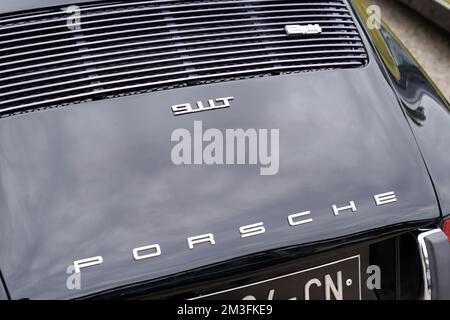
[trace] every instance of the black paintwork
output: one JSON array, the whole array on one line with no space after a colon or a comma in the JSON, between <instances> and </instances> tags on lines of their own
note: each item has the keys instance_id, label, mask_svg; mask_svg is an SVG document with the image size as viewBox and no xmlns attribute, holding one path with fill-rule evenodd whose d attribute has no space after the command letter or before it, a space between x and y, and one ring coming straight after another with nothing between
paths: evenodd
<instances>
[{"instance_id":1,"label":"black paintwork","mask_svg":"<svg viewBox=\"0 0 450 320\"><path fill-rule=\"evenodd\" d=\"M400 47L400 45L387 30L383 29L382 34L385 38L394 58L397 62L400 73L400 79L391 78L403 108L411 126L429 170L438 194L442 210L443 215L450 215L450 158L449 154L450 146L450 109L446 100L435 89L424 75L422 71L407 52Z\"/></svg>"},{"instance_id":2,"label":"black paintwork","mask_svg":"<svg viewBox=\"0 0 450 320\"><path fill-rule=\"evenodd\" d=\"M209 85L96 102L1 119L0 132L1 197L0 258L7 284L13 298L73 297L127 283L165 276L232 258L281 247L330 239L402 222L437 218L439 213L431 183L409 128L393 94L389 92L376 64L371 63L366 69L330 71ZM216 167L173 165L170 160L172 130L179 128L192 128L194 119L201 119L207 128L280 128L280 173L272 177L261 177L257 167L228 166ZM170 109L171 104L231 95L235 97L231 109L174 117ZM65 290L66 269L73 261L102 254L104 265L83 270L82 291ZM162 257L138 262L132 260L131 249L156 242L162 245ZM185 237L209 232L215 233L217 244L213 247L201 246L192 251L188 250ZM266 222L267 234L258 237L240 240L238 227L260 221ZM311 209L315 223L296 228L288 227L287 215ZM372 195L393 190L397 192L399 200L396 204L376 207ZM347 205L350 200L356 201L359 212L333 217L331 205Z\"/></svg>"},{"instance_id":3,"label":"black paintwork","mask_svg":"<svg viewBox=\"0 0 450 320\"><path fill-rule=\"evenodd\" d=\"M395 249L394 241L397 237L413 236L408 231L414 230L428 222L420 221L388 226L353 235L330 239L326 241L303 244L280 248L227 260L223 262L198 268L161 278L121 287L120 290L109 290L83 297L89 299L164 299L168 298L183 299L197 297L201 295L228 289L282 275L325 263L331 262L357 254L361 254L363 258L361 269L364 284L366 275L365 271L367 265L378 265L383 270L382 285L382 290L376 293L377 297L383 299L395 299L395 283L396 279L395 268L398 261L389 254ZM406 261L405 266L406 270L401 271L407 276L401 279L409 286L402 291L404 299L416 299L420 295L412 289L420 285L421 279L416 276L420 273L420 265L413 261ZM363 287L363 299L373 299L373 293ZM408 249L403 251L406 257L414 253L418 254L417 250ZM370 258L368 262L364 256L370 251Z\"/></svg>"},{"instance_id":4,"label":"black paintwork","mask_svg":"<svg viewBox=\"0 0 450 320\"><path fill-rule=\"evenodd\" d=\"M450 107L447 100L409 52L393 34L386 25L382 24L380 30L374 29L368 30L363 22L361 25L369 35L368 40L378 53L379 63L388 78L391 88L395 93L413 131L435 186L444 217L450 215L450 157L448 151L450 147ZM367 19L366 12L358 0L351 0L357 13L356 17L362 22Z\"/></svg>"},{"instance_id":5,"label":"black paintwork","mask_svg":"<svg viewBox=\"0 0 450 320\"><path fill-rule=\"evenodd\" d=\"M0 266L12 298L74 298L144 281L163 278L166 286L173 286L199 275L188 271L211 266L205 274L225 274L239 268L250 268L282 258L286 259L334 248L350 243L399 232L435 221L441 215L435 193L424 162L402 108L423 106L426 119L411 124L431 174L440 193L442 208L448 208L450 199L444 195L450 183L444 155L445 141L430 142L447 123L438 119L444 108L427 82L407 81L396 84L387 80L387 72L366 41L371 58L368 66L360 69L329 71L235 81L100 101L0 119ZM179 128L192 129L194 120L202 120L205 128L280 128L280 173L275 176L260 176L258 168L251 166L174 166L170 160L172 130ZM233 95L232 108L177 117L172 116L170 105ZM66 290L66 269L75 260L103 255L104 264L82 270L82 290ZM134 262L131 249L153 243L161 244L162 256L153 259ZM202 245L191 251L187 248L186 237L213 232L216 239L216 246ZM242 240L239 235L239 226L264 221L267 233ZM313 223L293 228L287 224L287 215L306 210L312 211ZM379 207L374 205L373 194L395 191L400 199L397 203ZM347 205L350 200L356 201L358 212L332 216L331 205ZM423 75L415 72L424 81Z\"/></svg>"},{"instance_id":6,"label":"black paintwork","mask_svg":"<svg viewBox=\"0 0 450 320\"><path fill-rule=\"evenodd\" d=\"M0 272L0 301L3 300L7 300L9 298L7 293L6 288L4 285L3 278Z\"/></svg>"}]
</instances>

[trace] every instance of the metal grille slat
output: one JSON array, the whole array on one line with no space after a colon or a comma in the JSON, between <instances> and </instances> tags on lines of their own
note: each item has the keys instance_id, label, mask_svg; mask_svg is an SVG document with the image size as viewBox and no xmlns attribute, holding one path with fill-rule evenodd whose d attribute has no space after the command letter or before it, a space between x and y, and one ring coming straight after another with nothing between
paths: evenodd
<instances>
[{"instance_id":1,"label":"metal grille slat","mask_svg":"<svg viewBox=\"0 0 450 320\"><path fill-rule=\"evenodd\" d=\"M189 73L189 71L177 71L179 72L157 74L131 78L126 78L111 82L101 82L88 85L80 85L76 87L62 90L58 90L34 95L28 95L22 98L17 98L9 100L4 100L4 103L8 103L20 101L37 98L48 95L64 94L85 89L94 89L100 87L116 84L139 81L168 76L181 75ZM19 93L28 92L56 87L59 85L73 85L77 83L90 82L107 78L106 76L95 76L95 77L69 81L65 83L55 84L38 87L19 90L11 93L15 95ZM274 62L269 61L265 61L261 62L245 63L240 64L201 69L197 69L197 73L208 72L216 72L224 69L247 68L252 66L269 65ZM162 67L131 72L124 72L110 75L116 77L123 76L132 74L162 71L166 69L177 69L202 65L199 63L192 63L190 64L183 64L166 68ZM299 63L311 61L324 60L336 61L336 56L328 56L326 57L320 57L305 59L293 59L277 60L278 64L294 63ZM295 54L286 55L279 54L275 55L249 57L258 60L256 59L280 58L287 56L291 56ZM351 56L342 55L340 59L365 58L367 55ZM228 59L223 62L236 62L244 59ZM328 52L324 51L318 53L325 54L334 52ZM1 94L0 97L7 96L10 94ZM342 51L343 55L344 54L349 52Z\"/></svg>"},{"instance_id":2,"label":"metal grille slat","mask_svg":"<svg viewBox=\"0 0 450 320\"><path fill-rule=\"evenodd\" d=\"M111 3L96 2L78 5L81 11L81 26L72 30L65 26L67 14L59 8L45 8L32 11L0 15L0 114L27 109L109 98L117 95L130 94L253 77L270 76L326 69L337 69L361 67L367 63L368 57L353 18L344 0L209 0L205 1L173 0L124 1L119 0ZM322 33L294 36L288 36L284 30L285 25L320 24Z\"/></svg>"},{"instance_id":3,"label":"metal grille slat","mask_svg":"<svg viewBox=\"0 0 450 320\"><path fill-rule=\"evenodd\" d=\"M164 17L165 13L159 13L155 14L143 14L104 19L99 19L83 22L84 30L89 30L89 25L107 23L101 28L110 28L122 25L120 24L113 24L113 22L125 20L133 20L145 18L148 19L156 17ZM49 32L47 31L64 28L67 19L64 18L58 21L62 23L54 26L24 30L23 31L3 32L0 36L0 38L12 35L16 36L20 34L28 33L43 32L48 36L53 35L57 35L57 33ZM298 13L309 13L319 12L326 13L346 13L347 10L340 8L333 8L331 9L328 8L324 9L306 9L294 10ZM228 11L245 11L247 7L235 7L227 8L219 7L221 8L209 9L204 9L196 11L203 14L207 12L218 12L220 13ZM270 14L270 11L260 10L264 8L283 8L284 6L295 7L303 5L301 4L293 4L287 5L277 4L275 5L260 6L262 5L252 7L252 10L259 10L258 13L263 14ZM203 15L194 15L195 11L178 11L174 12L171 12L171 16L186 14L191 14L195 18L201 19ZM293 10L280 9L282 10L272 11L272 13L285 13ZM13 27L5 27L0 29L4 31L11 29ZM67 31L60 34L69 34L71 31ZM29 27L32 25L28 24L22 27ZM250 14L247 12L242 12L245 14ZM137 12L141 14L141 11ZM327 16L324 13L323 16Z\"/></svg>"},{"instance_id":4,"label":"metal grille slat","mask_svg":"<svg viewBox=\"0 0 450 320\"><path fill-rule=\"evenodd\" d=\"M210 74L199 76L178 78L171 80L165 80L153 82L148 82L140 84L96 90L95 92L91 92L73 95L64 96L64 97L46 100L41 100L37 102L23 104L13 107L6 107L2 109L2 112L9 112L17 110L20 110L32 107L33 108L58 103L71 102L75 99L88 98L92 98L104 94L111 94L128 91L143 89L154 86L160 86L179 83L199 81L223 77L238 76L245 76L253 74L259 74L269 72L276 72L298 70L306 69L310 68L315 69L323 69L337 67L355 67L361 64L358 62L332 62L334 63L314 64L300 65L273 67L267 68L253 69L249 71L243 71L241 70L233 72Z\"/></svg>"},{"instance_id":5,"label":"metal grille slat","mask_svg":"<svg viewBox=\"0 0 450 320\"><path fill-rule=\"evenodd\" d=\"M75 48L86 46L85 43L78 43L62 46L52 47L39 50L32 50L24 52L22 50L28 47L37 46L42 46L60 42L74 42L74 38L71 38L62 40L45 42L15 47L11 47L0 49L0 56L4 51L19 50L22 52L8 55L3 55L4 58L7 58L33 54L46 52L55 50ZM125 31L106 33L98 35L85 36L84 38L87 42L91 38L95 38L101 36L110 36L110 38L103 40L91 41L89 44L93 46L96 45L114 42L124 41L128 41L132 39L140 39L150 37L146 34L137 36L132 36L117 38L112 37L117 34L125 34L140 31L153 31L155 28L139 28L141 29L123 30ZM353 23L349 21L319 20L308 20L303 23L310 24L341 24L352 25ZM354 29L354 27L350 27L322 26L323 29ZM286 19L283 17L276 17L270 19L279 20Z\"/></svg>"},{"instance_id":6,"label":"metal grille slat","mask_svg":"<svg viewBox=\"0 0 450 320\"><path fill-rule=\"evenodd\" d=\"M83 18L98 18L103 16L118 15L125 13L130 14L128 13L147 11L174 10L181 9L190 9L200 7L218 6L222 8L226 5L238 5L233 8L240 8L244 6L242 4L272 2L277 4L276 0L265 1L245 0L241 0L237 1L210 2L206 1L202 3L182 4L167 6L160 6L125 10L121 11L115 11L92 14L83 14ZM316 1L314 2L299 3L295 6L306 7L345 7L344 3L326 1L325 3ZM62 17L56 19L39 21L37 22L32 22L25 25L21 24L17 24L12 26L8 26L4 28L5 30L23 27L27 27L42 24L60 22L65 22L67 17ZM0 25L3 24L14 21L14 19L10 20L0 20ZM164 1L167 3L173 3L176 1ZM27 20L27 17L22 19L18 19L15 21L23 20ZM152 4L155 4L159 1L152 1ZM87 8L87 10L94 10L91 8ZM61 15L62 11L57 13ZM150 3L148 0L146 4ZM289 4L292 5L294 1ZM49 14L45 15L49 17ZM100 10L102 7L99 7Z\"/></svg>"},{"instance_id":7,"label":"metal grille slat","mask_svg":"<svg viewBox=\"0 0 450 320\"><path fill-rule=\"evenodd\" d=\"M89 81L96 81L113 77L122 76L132 74L145 73L178 68L191 68L197 66L212 64L217 64L217 60L203 60L202 62L194 63L187 63L175 64L167 66L154 68L144 68L132 71L115 73L111 72L105 75L96 75L85 78L63 82L53 83L49 82L52 80L56 80L58 78L52 77L30 81L4 86L3 88L8 88L27 85L25 89L18 90L5 93L0 93L0 97L31 91L51 88L57 86L73 84L75 83ZM265 59L280 58L286 56L320 55L323 54L341 54L364 53L364 50L318 50L316 51L285 53L269 54L257 56L248 56L244 57L220 60L220 63L225 63L238 61L242 60ZM34 87L29 87L28 85L34 82L41 82L47 80L50 84ZM333 60L346 58L351 60L352 56L328 56L326 60ZM179 58L175 59L170 59L166 62L171 62L191 60L187 58ZM97 69L96 73L113 70L119 68L109 68ZM318 58L314 58L300 59L303 61L313 61L316 59L324 60L323 56ZM86 71L70 75L70 77L90 73ZM120 67L123 69L139 66L124 65ZM163 61L153 62L153 64L163 63ZM138 65L148 65L152 63L146 63ZM360 55L355 57L360 58L364 57ZM325 45L319 45L323 47Z\"/></svg>"},{"instance_id":8,"label":"metal grille slat","mask_svg":"<svg viewBox=\"0 0 450 320\"><path fill-rule=\"evenodd\" d=\"M20 63L25 62L29 62L35 60L42 60L48 58L52 59L65 56L72 55L80 55L80 51L71 51L62 53L49 55L45 56L41 56L34 58L27 59L21 60L15 60L11 62L4 63L0 63L0 68L8 65ZM133 46L139 46L145 44L151 44L155 42L153 39L152 41L138 42L136 43L132 42L123 44L113 45L101 47L97 47L89 49L89 53L95 53L93 52L103 51L111 49L116 49ZM344 27L338 28L344 30L356 30L355 26L350 26ZM7 58L16 57L19 55L8 55L0 56L0 60ZM328 29L333 30L333 27L322 27L322 29ZM129 38L124 38L130 40L138 37L127 37ZM224 41L218 41L215 43L220 43ZM35 53L42 53L42 51L38 51ZM170 47L176 47L174 44ZM140 39L143 36L139 36ZM212 44L210 42L206 44ZM237 40L242 40L241 38Z\"/></svg>"},{"instance_id":9,"label":"metal grille slat","mask_svg":"<svg viewBox=\"0 0 450 320\"><path fill-rule=\"evenodd\" d=\"M17 38L19 34L28 33L33 33L38 32L35 30L29 30L25 32L16 32L10 33L0 34L0 38L10 36L14 36L14 39L3 41L1 42L5 44L17 42L27 41L29 40L38 41L38 39L62 36L66 36L76 34L79 30L68 30L61 32L46 33L39 35L35 35L21 38ZM90 23L88 22L84 23L83 33L96 32L100 30L109 29L118 29L126 27L134 26L138 25L139 26L157 23L154 21L139 21L135 22L130 22L119 24L110 24L98 27L84 28ZM350 15L343 14L339 15L323 14L311 14L307 15L296 16L296 18L309 18L332 19L338 18L341 19L345 19L349 22L352 23ZM56 26L51 29L67 29L63 26ZM346 11L329 10L330 13L335 13L344 12ZM143 17L148 18L146 15L140 15L132 18L141 18ZM148 30L143 28L133 29L139 31ZM48 29L41 29L38 31L48 31ZM97 37L106 34L95 34ZM278 13L284 13L287 11L278 11ZM126 32L131 32L134 30L128 30L127 28ZM167 23L168 21L164 20L161 22ZM346 22L342 20L338 22ZM106 33L109 34L115 34L113 33ZM109 20L106 22L110 22ZM97 21L94 23L98 23ZM329 22L332 23L333 21Z\"/></svg>"},{"instance_id":10,"label":"metal grille slat","mask_svg":"<svg viewBox=\"0 0 450 320\"><path fill-rule=\"evenodd\" d=\"M10 69L4 68L5 64L1 64L0 74L15 72L20 72L19 77L33 76L32 72L23 73L26 70L36 68L46 68L40 72L35 73L37 74L65 71L73 69L92 67L96 67L103 64L111 63L130 60L146 58L153 58L163 56L179 55L179 51L168 51L164 53L160 53L142 54L148 52L152 52L152 49L146 47L141 49L131 50L93 55L88 56L91 62L86 62L86 57L78 57L71 59L66 59L62 61L56 62L55 61L28 66ZM315 38L303 39L295 40L295 43L324 41L337 41L345 43L350 41L358 44L360 40L359 38L348 38L342 37L340 38L325 38L321 39ZM251 44L246 43L244 44L235 44L227 46L221 46L215 47L209 50L219 50L234 49L244 47L252 47ZM341 33L327 32L322 35L339 36L356 36L358 33ZM208 51L208 48L198 48L200 49L185 50L184 53L192 54L195 53ZM116 56L117 56L127 55L123 58L121 58L106 60L100 60L96 62L91 61ZM65 62L70 64L69 66L61 68L51 68ZM267 45L267 42L259 42L254 45ZM247 50L240 53L246 54L251 52ZM226 51L224 54L228 52L234 53L231 51Z\"/></svg>"},{"instance_id":11,"label":"metal grille slat","mask_svg":"<svg viewBox=\"0 0 450 320\"><path fill-rule=\"evenodd\" d=\"M122 63L126 61L140 60L162 56L168 56L178 54L178 50L173 52L170 52L139 56L133 56L124 58L105 60L101 60L97 62L84 63L61 68L47 69L37 72L33 72L25 74L21 74L9 77L2 77L0 83L3 82L22 78L40 76L51 73L59 73L74 69L85 69L89 67L96 67L96 72L101 72L105 70L110 70L150 64L147 61L139 63L127 64L122 65L122 64L107 68L102 68L101 65L116 63ZM273 51L273 48L262 48L258 49L235 51L227 51L219 53L209 53L201 55L194 55L191 53L202 52L207 52L208 49L185 51L185 53L190 53L189 58L175 58L152 61L153 64L162 63L173 61L201 59L214 58L232 55L247 54L254 52L264 52ZM39 78L28 82L18 83L13 83L3 87L6 88L20 84L26 84L39 81L54 80L59 78L76 76L78 75L91 73L90 69L77 72L64 73L48 78ZM304 46L291 46L277 47L277 51L290 50L297 50L304 49ZM348 38L327 38L326 41L343 42L348 41ZM314 42L321 41L318 39L305 39L302 41L296 41L296 43L303 42ZM246 44L237 46L238 47L247 47L250 45ZM225 49L231 49L228 45ZM215 47L214 50L216 50L221 47ZM261 46L262 43L255 44Z\"/></svg>"}]
</instances>

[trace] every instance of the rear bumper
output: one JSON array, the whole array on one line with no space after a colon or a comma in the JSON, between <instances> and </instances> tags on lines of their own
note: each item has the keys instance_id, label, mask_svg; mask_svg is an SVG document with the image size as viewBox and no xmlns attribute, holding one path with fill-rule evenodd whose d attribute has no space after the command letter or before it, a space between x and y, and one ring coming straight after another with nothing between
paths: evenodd
<instances>
[{"instance_id":1,"label":"rear bumper","mask_svg":"<svg viewBox=\"0 0 450 320\"><path fill-rule=\"evenodd\" d=\"M422 266L423 276L424 282L422 299L427 300L446 300L450 299L450 244L448 239L441 229L434 229L423 232L418 235L418 242Z\"/></svg>"}]
</instances>

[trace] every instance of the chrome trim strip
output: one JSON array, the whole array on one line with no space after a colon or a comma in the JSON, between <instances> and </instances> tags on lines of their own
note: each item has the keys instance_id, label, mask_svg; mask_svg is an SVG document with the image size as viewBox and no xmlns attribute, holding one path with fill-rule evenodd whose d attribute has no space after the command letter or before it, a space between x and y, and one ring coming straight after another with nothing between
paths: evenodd
<instances>
[{"instance_id":1,"label":"chrome trim strip","mask_svg":"<svg viewBox=\"0 0 450 320\"><path fill-rule=\"evenodd\" d=\"M93 52L102 51L110 49L126 48L128 47L141 46L154 43L154 41L143 41L139 42L135 42L129 43L89 49L89 59L119 55L131 53L150 51L155 49L151 47L141 48L131 50L110 52L108 53L97 55L91 55ZM83 53L83 51L72 51L57 54L53 54L14 61L4 63L0 63L0 67L4 67L9 65L13 65L21 63L28 62L50 58L53 59L66 56L77 55L78 57L70 59L62 60L57 62L53 61L50 64L61 63L64 63L88 59L85 57L79 57L80 52ZM11 69L0 68L0 73L26 69L38 66L38 67L50 65L48 64L41 64ZM320 35L341 35L358 36L357 32L324 32ZM242 46L243 45L232 45L228 46L224 46L223 48L230 48ZM294 39L288 42L300 41L302 39ZM277 25L284 25L284 23L278 23ZM218 42L218 43L222 43L225 41L223 40ZM252 25L253 29L256 25Z\"/></svg>"},{"instance_id":2,"label":"chrome trim strip","mask_svg":"<svg viewBox=\"0 0 450 320\"><path fill-rule=\"evenodd\" d=\"M244 70L223 73L203 75L204 76L189 77L179 78L155 82L151 82L108 89L100 89L94 92L90 91L85 93L68 96L36 102L10 107L0 109L0 113L5 113L17 111L27 108L36 108L42 105L63 103L66 101L71 101L75 99L80 99L87 98L101 94L113 94L119 92L133 90L144 89L153 86L173 84L189 81L198 81L221 77L245 75L251 75L257 73L278 71L299 70L306 68L324 68L348 66L361 66L361 63L357 62L344 62L340 63L335 63L313 64L289 66Z\"/></svg>"},{"instance_id":3,"label":"chrome trim strip","mask_svg":"<svg viewBox=\"0 0 450 320\"><path fill-rule=\"evenodd\" d=\"M422 299L425 300L432 300L432 282L430 264L429 258L428 251L426 247L425 238L428 236L438 232L443 232L438 228L436 229L430 230L419 234L417 238L419 247L419 251L421 259L422 268L423 276L423 286L424 284Z\"/></svg>"},{"instance_id":4,"label":"chrome trim strip","mask_svg":"<svg viewBox=\"0 0 450 320\"><path fill-rule=\"evenodd\" d=\"M165 29L176 28L181 26L166 25L164 26L125 30L97 35L85 36L45 42L13 47L9 47L4 49L0 49L0 52L4 52L31 47L61 42L76 42L72 44L22 52L3 55L0 57L3 59L8 58L6 59L33 54L40 54L45 52L49 52L57 50L61 50L77 48L82 48L89 46L125 41L129 41L132 39L139 39L152 37L147 34L132 36L113 38L88 42L83 42L92 37L105 36L117 34L126 34L133 32L151 31L161 27ZM322 29L345 30L349 29L352 30L356 29L352 21L342 21L320 20L314 20L312 21L303 21L304 24L313 24L336 23L338 26L322 26ZM281 20L288 19L287 15L286 17L262 18L252 18L252 21L257 21L262 19L269 20ZM160 41L169 42L173 42L177 39L172 38L170 39L163 39ZM207 24L217 24L217 21L208 21ZM346 24L350 26L341 26L341 24ZM246 20L244 19L239 19L238 22ZM203 24L203 22L195 24L198 25ZM158 36L156 34L152 36Z\"/></svg>"},{"instance_id":5,"label":"chrome trim strip","mask_svg":"<svg viewBox=\"0 0 450 320\"><path fill-rule=\"evenodd\" d=\"M257 1L253 0L241 0L238 2L234 1L216 2L207 2L196 4L187 4L171 6L159 6L144 8L130 9L126 9L103 13L82 15L82 18L91 17L98 17L108 15L120 14L126 12L139 12L151 10L158 10L162 8L166 10L181 8L187 8L211 6L221 6L229 4L235 5L238 4L237 8L246 8L238 5L241 4L261 3L261 0ZM167 1L151 1L128 3L126 1L120 4L99 6L95 7L81 6L82 11L87 10L94 11L92 10L110 9L114 7L125 7L145 4L148 5L153 5L161 3L173 3L173 0L169 0ZM4 20L0 20L0 24L20 21L32 18L48 17L49 16L63 14L63 12L57 11L46 13L8 19ZM345 7L345 5L341 3L307 3L305 4L298 4L305 6L328 6ZM57 19L36 22L31 25L42 23L51 22L65 21L67 18Z\"/></svg>"},{"instance_id":6,"label":"chrome trim strip","mask_svg":"<svg viewBox=\"0 0 450 320\"><path fill-rule=\"evenodd\" d=\"M70 73L57 76L52 76L45 78L40 78L27 81L19 82L3 86L2 89L21 86L48 80L52 81L49 85L33 86L22 89L10 91L4 93L0 93L0 97L3 97L20 93L59 86L69 85L77 83L90 82L113 77L129 75L174 69L185 69L190 67L194 67L213 64L240 61L287 57L294 56L299 56L315 54L345 54L340 56L332 56L298 59L294 61L299 62L345 59L363 59L367 58L362 48L358 50L326 50L299 52L282 53L248 56L238 58L234 58L215 60L202 60L201 62L173 64L161 67L141 69L123 72L114 72L102 75L95 75L83 78L61 82L53 82L53 80L63 78L77 76L85 74L92 74L92 70L86 70L76 73ZM124 65L96 69L95 73L119 69L124 69L133 67L154 65L168 62L177 61L181 62L185 61L189 61L193 59L198 59L198 57L182 57L180 58L153 61ZM273 48L267 48L263 51L274 51ZM249 65L244 63L239 65L245 67ZM284 60L277 60L277 63L282 63ZM200 72L204 69L200 68L195 70ZM159 74L158 77L163 77L165 74ZM247 51L248 54L255 51ZM353 53L355 55L344 55ZM207 55L208 58L212 55ZM363 53L359 55L356 53Z\"/></svg>"},{"instance_id":7,"label":"chrome trim strip","mask_svg":"<svg viewBox=\"0 0 450 320\"><path fill-rule=\"evenodd\" d=\"M20 41L33 40L39 41L40 38L54 37L59 35L74 34L83 34L92 31L97 31L103 29L110 29L137 25L142 26L148 24L153 24L161 21L139 21L134 23L126 23L118 25L109 25L96 28L77 30L71 30L66 32L54 33L50 33L42 35L22 38L15 38L11 40L1 41L4 45ZM129 29L117 31L113 31L102 33L98 33L90 35L83 35L75 40L85 40L93 38L116 35L125 34L129 32L137 32L151 30L155 27L143 28L142 27L137 29ZM13 49L22 48L65 42L73 42L75 38L69 37L48 41L31 43L23 46L19 45L11 46L6 49L1 49L0 51L15 50ZM328 15L308 15L303 18L344 18L351 19L349 15L344 16ZM354 24L351 20L344 21L336 20L325 20L320 23L337 24ZM111 38L111 41L115 41L115 39L122 39L120 38ZM159 36L159 34L149 35L152 36ZM0 34L0 38L4 35Z\"/></svg>"},{"instance_id":8,"label":"chrome trim strip","mask_svg":"<svg viewBox=\"0 0 450 320\"><path fill-rule=\"evenodd\" d=\"M177 65L177 67L185 70L167 73L160 73L139 77L129 78L118 80L92 83L88 85L78 86L70 88L37 94L1 101L0 105L5 105L13 102L24 101L31 99L43 97L56 94L62 94L90 89L94 89L112 85L143 80L148 80L156 78L171 77L181 75L188 75L192 73L192 70L186 70L186 68L203 64L203 62ZM264 61L258 62L237 64L208 68L201 68L195 69L195 73L200 73L209 72L213 76L217 71L241 68L246 68L256 66L273 65L275 61ZM93 76L86 79L81 79L82 82L90 81L91 82L100 79L115 77L122 75L157 71L160 70L173 69L176 67L172 66L144 69L101 76ZM80 82L80 80L72 80L72 81L52 83L53 84L31 88L35 90L59 86L73 84ZM300 63L305 62L305 59L283 59L285 60L276 60L276 64ZM15 91L11 91L5 94L1 94L0 96L6 96L29 91L29 88ZM320 60L322 57L306 59L308 61ZM284 68L282 66L273 68L273 70L282 69ZM236 61L240 59L228 59L228 62ZM331 60L335 60L340 57L331 57ZM356 58L355 56L351 56L351 58ZM248 56L243 59L247 60ZM304 54L312 54L310 52ZM254 70L246 70L250 72ZM362 65L362 62L357 63Z\"/></svg>"},{"instance_id":9,"label":"chrome trim strip","mask_svg":"<svg viewBox=\"0 0 450 320\"><path fill-rule=\"evenodd\" d=\"M137 55L133 56L94 62L89 62L67 66L65 67L49 69L7 77L0 78L2 82L4 81L51 73L59 72L74 69L85 69L89 67L94 67L117 62L134 61L162 55L163 54L151 54L147 55ZM240 54L252 52L260 52L273 51L273 48L259 48L261 49L246 50L230 51L218 53L195 55L190 55L190 59L192 60L211 57L217 57ZM296 42L336 41L355 42L361 41L359 37L353 38L345 37L343 38L322 38L300 39ZM44 63L20 68L0 70L0 74L46 66L56 65L53 63ZM304 46L284 46L275 48L278 51L300 49L304 49ZM145 62L148 63L162 63L179 60L181 58L177 57L178 58L163 59L153 62ZM92 71L87 70L76 73L72 73L72 75L76 75L90 72ZM137 53L133 50L129 51L125 51L115 54ZM180 53L179 51L165 53L168 56ZM89 56L89 60L95 59L98 57L102 57L103 55L97 56ZM136 51L148 51L152 50L151 47ZM67 74L59 76L54 76L52 79L63 77L67 75ZM141 64L130 64L125 66L136 66ZM107 68L96 68L96 70L104 70ZM208 52L208 47L201 51ZM40 81L43 79L36 79L36 81ZM194 52L201 52L199 49ZM216 50L221 47L215 47ZM68 61L59 61L61 63ZM115 68L120 68L120 66L116 66Z\"/></svg>"},{"instance_id":10,"label":"chrome trim strip","mask_svg":"<svg viewBox=\"0 0 450 320\"><path fill-rule=\"evenodd\" d=\"M47 103L61 103L107 97L133 89L153 90L155 86L192 85L202 83L203 79L236 76L240 77L272 72L281 73L312 68L357 67L365 64L367 56L353 18L346 4L341 0L298 2L270 0L198 1L178 4L175 0L156 0L128 2L122 0L109 3L79 4L85 28L74 30L65 29L66 15L63 11L65 5L0 15L0 37L5 45L0 51L0 82L4 84L0 93L0 112L30 107L34 108ZM321 35L288 39L282 29L288 23L317 24L325 31Z\"/></svg>"},{"instance_id":11,"label":"chrome trim strip","mask_svg":"<svg viewBox=\"0 0 450 320\"><path fill-rule=\"evenodd\" d=\"M251 9L254 7L246 7L248 8L242 7L247 10L246 12L211 15L201 15L185 17L166 19L168 18L164 18L157 20L152 20L151 23L158 23L182 21L197 20L201 20L205 18L217 18L239 16L243 16L257 15L259 12L252 12L247 9ZM65 22L67 18L62 18L64 19L45 21L11 26L9 27L2 28L2 30L15 29L19 27L28 27L40 23L47 23L59 21ZM317 9L305 9L300 12L313 12L318 11ZM335 13L344 12L349 12L346 10L334 10L330 12L337 12ZM265 11L262 13L279 13L282 11ZM107 19L99 21L100 22L107 21L111 21ZM56 25L63 28L65 25ZM166 12L166 16L171 14ZM224 20L224 22L228 22L228 20ZM45 28L41 28L41 30L45 30ZM11 34L15 32L11 32L7 34ZM165 16L162 14L158 14L158 15ZM120 19L125 21L125 18ZM201 12L204 10L197 10ZM36 30L35 28L30 30ZM326 9L322 11L327 11ZM129 11L125 11L128 13Z\"/></svg>"},{"instance_id":12,"label":"chrome trim strip","mask_svg":"<svg viewBox=\"0 0 450 320\"><path fill-rule=\"evenodd\" d=\"M222 12L227 11L245 10L245 12L215 15L218 16L243 15L253 15L271 13L285 13L290 12L293 10L284 9L269 11L252 11L255 9L272 8L285 7L283 6L295 7L300 4L292 4L288 5L284 4L279 4L277 5L242 7L217 8L211 9L204 9L184 11L176 11L151 14L144 14L125 16L115 18L103 19L82 22L83 31L89 31L133 25L148 24L167 21L173 21L173 19L169 20L165 19L156 20L142 21L124 24L108 24L115 21L131 20L143 18L163 17L163 18L169 14L171 15L192 14L197 12L201 13L218 11ZM11 36L16 36L19 34L23 34L65 28L65 24L59 24L54 26L16 31L1 34L0 37ZM348 13L348 10L344 9L321 9L320 12L327 12L331 14L305 14L304 17L321 17L326 18L330 17L351 19L350 15L333 15L330 13ZM40 36L54 36L79 32L79 30L68 30L64 32L50 33ZM34 23L26 24L2 28L0 30L6 30L24 26L28 27ZM316 9L298 9L298 13L317 12L319 11ZM102 23L107 25L97 28L84 28L87 26L94 24L100 24ZM205 16L200 15L190 17L190 19L201 18ZM20 39L9 40L11 41L19 41L28 38L22 38ZM164 8L160 8L156 11L164 10ZM64 23L66 18L60 20ZM141 10L137 12L148 11L146 10ZM131 11L123 11L127 13ZM81 18L85 17L83 14ZM55 22L59 20L52 20Z\"/></svg>"}]
</instances>

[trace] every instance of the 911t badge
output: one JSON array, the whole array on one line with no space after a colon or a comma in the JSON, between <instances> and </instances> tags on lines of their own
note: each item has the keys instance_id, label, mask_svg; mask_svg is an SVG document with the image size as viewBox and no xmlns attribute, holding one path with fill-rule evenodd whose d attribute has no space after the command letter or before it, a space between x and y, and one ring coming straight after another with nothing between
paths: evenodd
<instances>
[{"instance_id":1,"label":"911t badge","mask_svg":"<svg viewBox=\"0 0 450 320\"><path fill-rule=\"evenodd\" d=\"M230 103L235 97L221 97L223 98L212 99L208 99L206 104L202 101L197 101L194 105L190 103L185 103L171 106L171 108L175 116L193 113L212 110L217 109L230 108Z\"/></svg>"}]
</instances>

